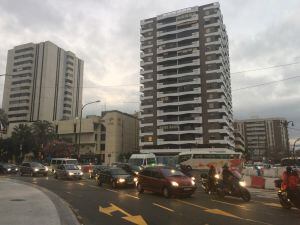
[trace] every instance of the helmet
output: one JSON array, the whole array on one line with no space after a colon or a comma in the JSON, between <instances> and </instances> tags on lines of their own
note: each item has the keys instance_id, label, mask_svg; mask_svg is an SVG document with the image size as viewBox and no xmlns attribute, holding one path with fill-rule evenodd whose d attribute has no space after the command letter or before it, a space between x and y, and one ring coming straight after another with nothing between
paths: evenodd
<instances>
[{"instance_id":1,"label":"helmet","mask_svg":"<svg viewBox=\"0 0 300 225\"><path fill-rule=\"evenodd\" d=\"M286 168L287 173L291 173L292 171L292 167L289 166L287 167Z\"/></svg>"}]
</instances>

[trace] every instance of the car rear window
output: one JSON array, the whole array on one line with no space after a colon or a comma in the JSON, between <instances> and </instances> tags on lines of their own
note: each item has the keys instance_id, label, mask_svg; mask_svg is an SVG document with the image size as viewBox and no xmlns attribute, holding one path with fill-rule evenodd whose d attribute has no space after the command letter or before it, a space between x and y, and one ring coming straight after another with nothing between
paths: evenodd
<instances>
[{"instance_id":1,"label":"car rear window","mask_svg":"<svg viewBox=\"0 0 300 225\"><path fill-rule=\"evenodd\" d=\"M111 172L112 175L127 175L128 173L124 170L120 168L115 168L117 169L112 169Z\"/></svg>"},{"instance_id":2,"label":"car rear window","mask_svg":"<svg viewBox=\"0 0 300 225\"><path fill-rule=\"evenodd\" d=\"M162 172L164 176L168 177L175 176L185 176L182 172L177 170L171 169L161 169L161 173Z\"/></svg>"}]
</instances>

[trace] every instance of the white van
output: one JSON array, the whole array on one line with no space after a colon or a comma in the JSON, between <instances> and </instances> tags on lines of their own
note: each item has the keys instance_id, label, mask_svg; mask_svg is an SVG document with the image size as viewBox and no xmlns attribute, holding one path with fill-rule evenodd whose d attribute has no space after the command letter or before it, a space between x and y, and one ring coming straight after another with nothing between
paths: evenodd
<instances>
[{"instance_id":1,"label":"white van","mask_svg":"<svg viewBox=\"0 0 300 225\"><path fill-rule=\"evenodd\" d=\"M78 166L78 162L77 159L65 158L52 158L50 163L50 167L49 170L55 173L55 171L59 165L64 164L73 164Z\"/></svg>"},{"instance_id":2,"label":"white van","mask_svg":"<svg viewBox=\"0 0 300 225\"><path fill-rule=\"evenodd\" d=\"M139 166L146 166L153 165L157 164L157 161L155 155L152 153L148 153L146 154L132 154L130 158L129 159L128 163L132 165Z\"/></svg>"}]
</instances>

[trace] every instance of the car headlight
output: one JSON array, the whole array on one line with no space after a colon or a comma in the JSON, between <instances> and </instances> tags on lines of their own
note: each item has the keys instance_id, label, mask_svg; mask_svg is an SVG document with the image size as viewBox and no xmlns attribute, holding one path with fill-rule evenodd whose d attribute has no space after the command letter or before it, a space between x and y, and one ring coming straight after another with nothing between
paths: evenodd
<instances>
[{"instance_id":1,"label":"car headlight","mask_svg":"<svg viewBox=\"0 0 300 225\"><path fill-rule=\"evenodd\" d=\"M239 181L239 185L243 187L247 186L246 185L246 182L244 181Z\"/></svg>"},{"instance_id":2,"label":"car headlight","mask_svg":"<svg viewBox=\"0 0 300 225\"><path fill-rule=\"evenodd\" d=\"M194 186L195 185L195 181L193 180L191 180L191 184Z\"/></svg>"},{"instance_id":3,"label":"car headlight","mask_svg":"<svg viewBox=\"0 0 300 225\"><path fill-rule=\"evenodd\" d=\"M80 172L80 175L83 175L83 172Z\"/></svg>"},{"instance_id":4,"label":"car headlight","mask_svg":"<svg viewBox=\"0 0 300 225\"><path fill-rule=\"evenodd\" d=\"M138 182L138 178L135 177L133 180L135 183Z\"/></svg>"},{"instance_id":5,"label":"car headlight","mask_svg":"<svg viewBox=\"0 0 300 225\"><path fill-rule=\"evenodd\" d=\"M71 176L75 174L72 172L67 173Z\"/></svg>"},{"instance_id":6,"label":"car headlight","mask_svg":"<svg viewBox=\"0 0 300 225\"><path fill-rule=\"evenodd\" d=\"M16 171L18 171L18 168L15 168Z\"/></svg>"},{"instance_id":7,"label":"car headlight","mask_svg":"<svg viewBox=\"0 0 300 225\"><path fill-rule=\"evenodd\" d=\"M36 172L40 170L37 168L34 169L35 173Z\"/></svg>"},{"instance_id":8,"label":"car headlight","mask_svg":"<svg viewBox=\"0 0 300 225\"><path fill-rule=\"evenodd\" d=\"M125 179L123 178L119 178L118 181L120 183L124 183L125 181Z\"/></svg>"},{"instance_id":9,"label":"car headlight","mask_svg":"<svg viewBox=\"0 0 300 225\"><path fill-rule=\"evenodd\" d=\"M194 182L196 179L195 177L191 177L191 178Z\"/></svg>"},{"instance_id":10,"label":"car headlight","mask_svg":"<svg viewBox=\"0 0 300 225\"><path fill-rule=\"evenodd\" d=\"M137 171L133 172L137 175L140 173Z\"/></svg>"},{"instance_id":11,"label":"car headlight","mask_svg":"<svg viewBox=\"0 0 300 225\"><path fill-rule=\"evenodd\" d=\"M220 175L219 174L215 174L215 176L213 176L217 179L220 179Z\"/></svg>"},{"instance_id":12,"label":"car headlight","mask_svg":"<svg viewBox=\"0 0 300 225\"><path fill-rule=\"evenodd\" d=\"M7 171L11 171L11 168L7 168Z\"/></svg>"},{"instance_id":13,"label":"car headlight","mask_svg":"<svg viewBox=\"0 0 300 225\"><path fill-rule=\"evenodd\" d=\"M172 186L176 187L180 186L179 185L177 182L173 181L171 183Z\"/></svg>"},{"instance_id":14,"label":"car headlight","mask_svg":"<svg viewBox=\"0 0 300 225\"><path fill-rule=\"evenodd\" d=\"M46 165L45 167L45 171L48 171L49 169Z\"/></svg>"},{"instance_id":15,"label":"car headlight","mask_svg":"<svg viewBox=\"0 0 300 225\"><path fill-rule=\"evenodd\" d=\"M77 165L77 167L81 170L82 169L81 165Z\"/></svg>"}]
</instances>

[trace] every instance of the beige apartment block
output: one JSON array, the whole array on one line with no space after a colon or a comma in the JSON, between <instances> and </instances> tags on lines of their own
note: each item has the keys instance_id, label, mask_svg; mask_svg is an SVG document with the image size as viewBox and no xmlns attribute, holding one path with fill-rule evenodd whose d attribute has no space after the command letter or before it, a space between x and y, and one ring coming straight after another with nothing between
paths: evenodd
<instances>
[{"instance_id":1,"label":"beige apartment block","mask_svg":"<svg viewBox=\"0 0 300 225\"><path fill-rule=\"evenodd\" d=\"M120 160L120 155L138 151L138 121L137 117L129 114L123 113L119 111L107 111L102 113L102 116L89 116L81 120L81 133L80 130L80 118L76 119L60 121L55 122L57 132L60 138L74 144L75 148L79 146L79 132L80 134L80 158L98 158L102 163L109 164Z\"/></svg>"},{"instance_id":2,"label":"beige apartment block","mask_svg":"<svg viewBox=\"0 0 300 225\"><path fill-rule=\"evenodd\" d=\"M288 154L289 150L289 141L287 125L287 120L284 118L263 118L261 119L255 119L239 120L235 121L234 125L237 130L245 137L245 147L253 160L260 161L264 159L275 159L277 160Z\"/></svg>"},{"instance_id":3,"label":"beige apartment block","mask_svg":"<svg viewBox=\"0 0 300 225\"><path fill-rule=\"evenodd\" d=\"M44 120L51 121L74 118L79 116L82 103L83 62L74 53L65 50L57 46L49 41L36 44L31 43L20 45L13 48L8 51L5 81L2 106L7 114L10 124L29 122L40 120Z\"/></svg>"}]
</instances>

